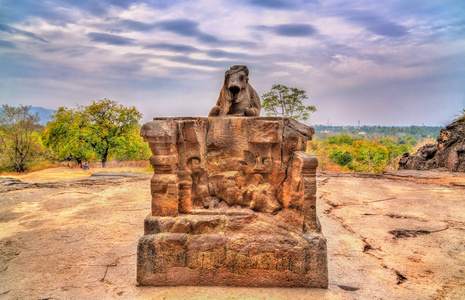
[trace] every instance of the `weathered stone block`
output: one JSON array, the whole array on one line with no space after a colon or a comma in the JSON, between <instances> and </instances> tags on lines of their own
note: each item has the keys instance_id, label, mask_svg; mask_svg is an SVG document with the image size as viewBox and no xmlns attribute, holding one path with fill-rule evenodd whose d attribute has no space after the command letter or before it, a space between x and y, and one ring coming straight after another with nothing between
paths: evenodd
<instances>
[{"instance_id":1,"label":"weathered stone block","mask_svg":"<svg viewBox=\"0 0 465 300\"><path fill-rule=\"evenodd\" d=\"M145 235L139 240L137 281L143 285L202 285L327 287L326 241L321 232L316 213L316 189L315 172L318 162L314 155L305 152L306 144L313 134L313 129L292 119L271 117L225 117L218 118L156 118L142 127L141 134L149 144L153 154L150 161L155 171L151 181L152 201L152 213L145 219Z\"/></svg>"},{"instance_id":2,"label":"weathered stone block","mask_svg":"<svg viewBox=\"0 0 465 300\"><path fill-rule=\"evenodd\" d=\"M270 215L264 215L244 209L229 209L218 215L179 215L173 218L148 216L146 220L146 233L139 241L137 277L138 282L143 285L222 285L245 286L292 287L301 286L327 288L326 249L326 241L320 233L304 234L280 220ZM182 233L179 233L179 227L175 224L182 224ZM239 223L243 225L239 229L234 225ZM244 210L243 215L236 215Z\"/></svg>"}]
</instances>

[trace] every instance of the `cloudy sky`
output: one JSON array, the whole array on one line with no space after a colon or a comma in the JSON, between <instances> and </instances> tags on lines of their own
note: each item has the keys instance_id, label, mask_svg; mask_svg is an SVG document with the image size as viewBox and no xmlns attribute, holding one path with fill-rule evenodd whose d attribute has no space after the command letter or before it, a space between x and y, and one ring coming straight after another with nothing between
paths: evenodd
<instances>
[{"instance_id":1,"label":"cloudy sky","mask_svg":"<svg viewBox=\"0 0 465 300\"><path fill-rule=\"evenodd\" d=\"M309 118L308 124L357 125L358 120L367 125L446 125L465 107L465 0L340 1L336 0L223 0L184 1L130 0L48 0L0 0L0 103L31 105L52 108L89 104L93 100L108 98L126 105L135 105L144 115L144 122L155 116L206 116L216 100L222 84L224 73L233 64L246 64L250 70L250 81L260 96L270 90L272 84L277 83L307 90L307 104L316 106L318 111Z\"/></svg>"}]
</instances>

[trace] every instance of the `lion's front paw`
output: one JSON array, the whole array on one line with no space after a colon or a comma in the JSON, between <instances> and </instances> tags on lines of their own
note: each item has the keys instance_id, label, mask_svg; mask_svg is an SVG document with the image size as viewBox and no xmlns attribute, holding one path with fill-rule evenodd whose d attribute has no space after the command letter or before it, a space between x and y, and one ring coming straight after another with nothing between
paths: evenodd
<instances>
[{"instance_id":1,"label":"lion's front paw","mask_svg":"<svg viewBox=\"0 0 465 300\"><path fill-rule=\"evenodd\" d=\"M254 108L249 108L245 110L245 116L258 116L259 114L258 115L258 110Z\"/></svg>"},{"instance_id":2,"label":"lion's front paw","mask_svg":"<svg viewBox=\"0 0 465 300\"><path fill-rule=\"evenodd\" d=\"M220 115L219 114L221 109L220 106L214 106L211 110L208 116L211 117Z\"/></svg>"}]
</instances>

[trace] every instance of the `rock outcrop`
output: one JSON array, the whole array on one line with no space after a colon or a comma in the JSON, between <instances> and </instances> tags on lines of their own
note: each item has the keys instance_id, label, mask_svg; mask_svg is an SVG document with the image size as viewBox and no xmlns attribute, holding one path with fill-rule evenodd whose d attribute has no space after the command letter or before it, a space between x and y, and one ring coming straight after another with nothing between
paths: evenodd
<instances>
[{"instance_id":1,"label":"rock outcrop","mask_svg":"<svg viewBox=\"0 0 465 300\"><path fill-rule=\"evenodd\" d=\"M465 120L460 120L447 125L445 129L441 129L438 137L437 138L437 144L428 144L422 147L414 154L404 153L399 162L399 169L414 170L428 170L441 168L445 168L452 171L465 172Z\"/></svg>"}]
</instances>

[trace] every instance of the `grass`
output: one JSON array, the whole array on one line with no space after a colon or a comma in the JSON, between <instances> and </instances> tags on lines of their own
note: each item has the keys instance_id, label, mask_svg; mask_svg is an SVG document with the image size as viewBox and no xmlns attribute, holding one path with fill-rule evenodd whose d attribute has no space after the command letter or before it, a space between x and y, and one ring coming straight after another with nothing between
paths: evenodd
<instances>
[{"instance_id":1,"label":"grass","mask_svg":"<svg viewBox=\"0 0 465 300\"><path fill-rule=\"evenodd\" d=\"M465 109L464 109L459 113L462 115L457 118L453 120L456 122L459 121L465 121Z\"/></svg>"}]
</instances>

